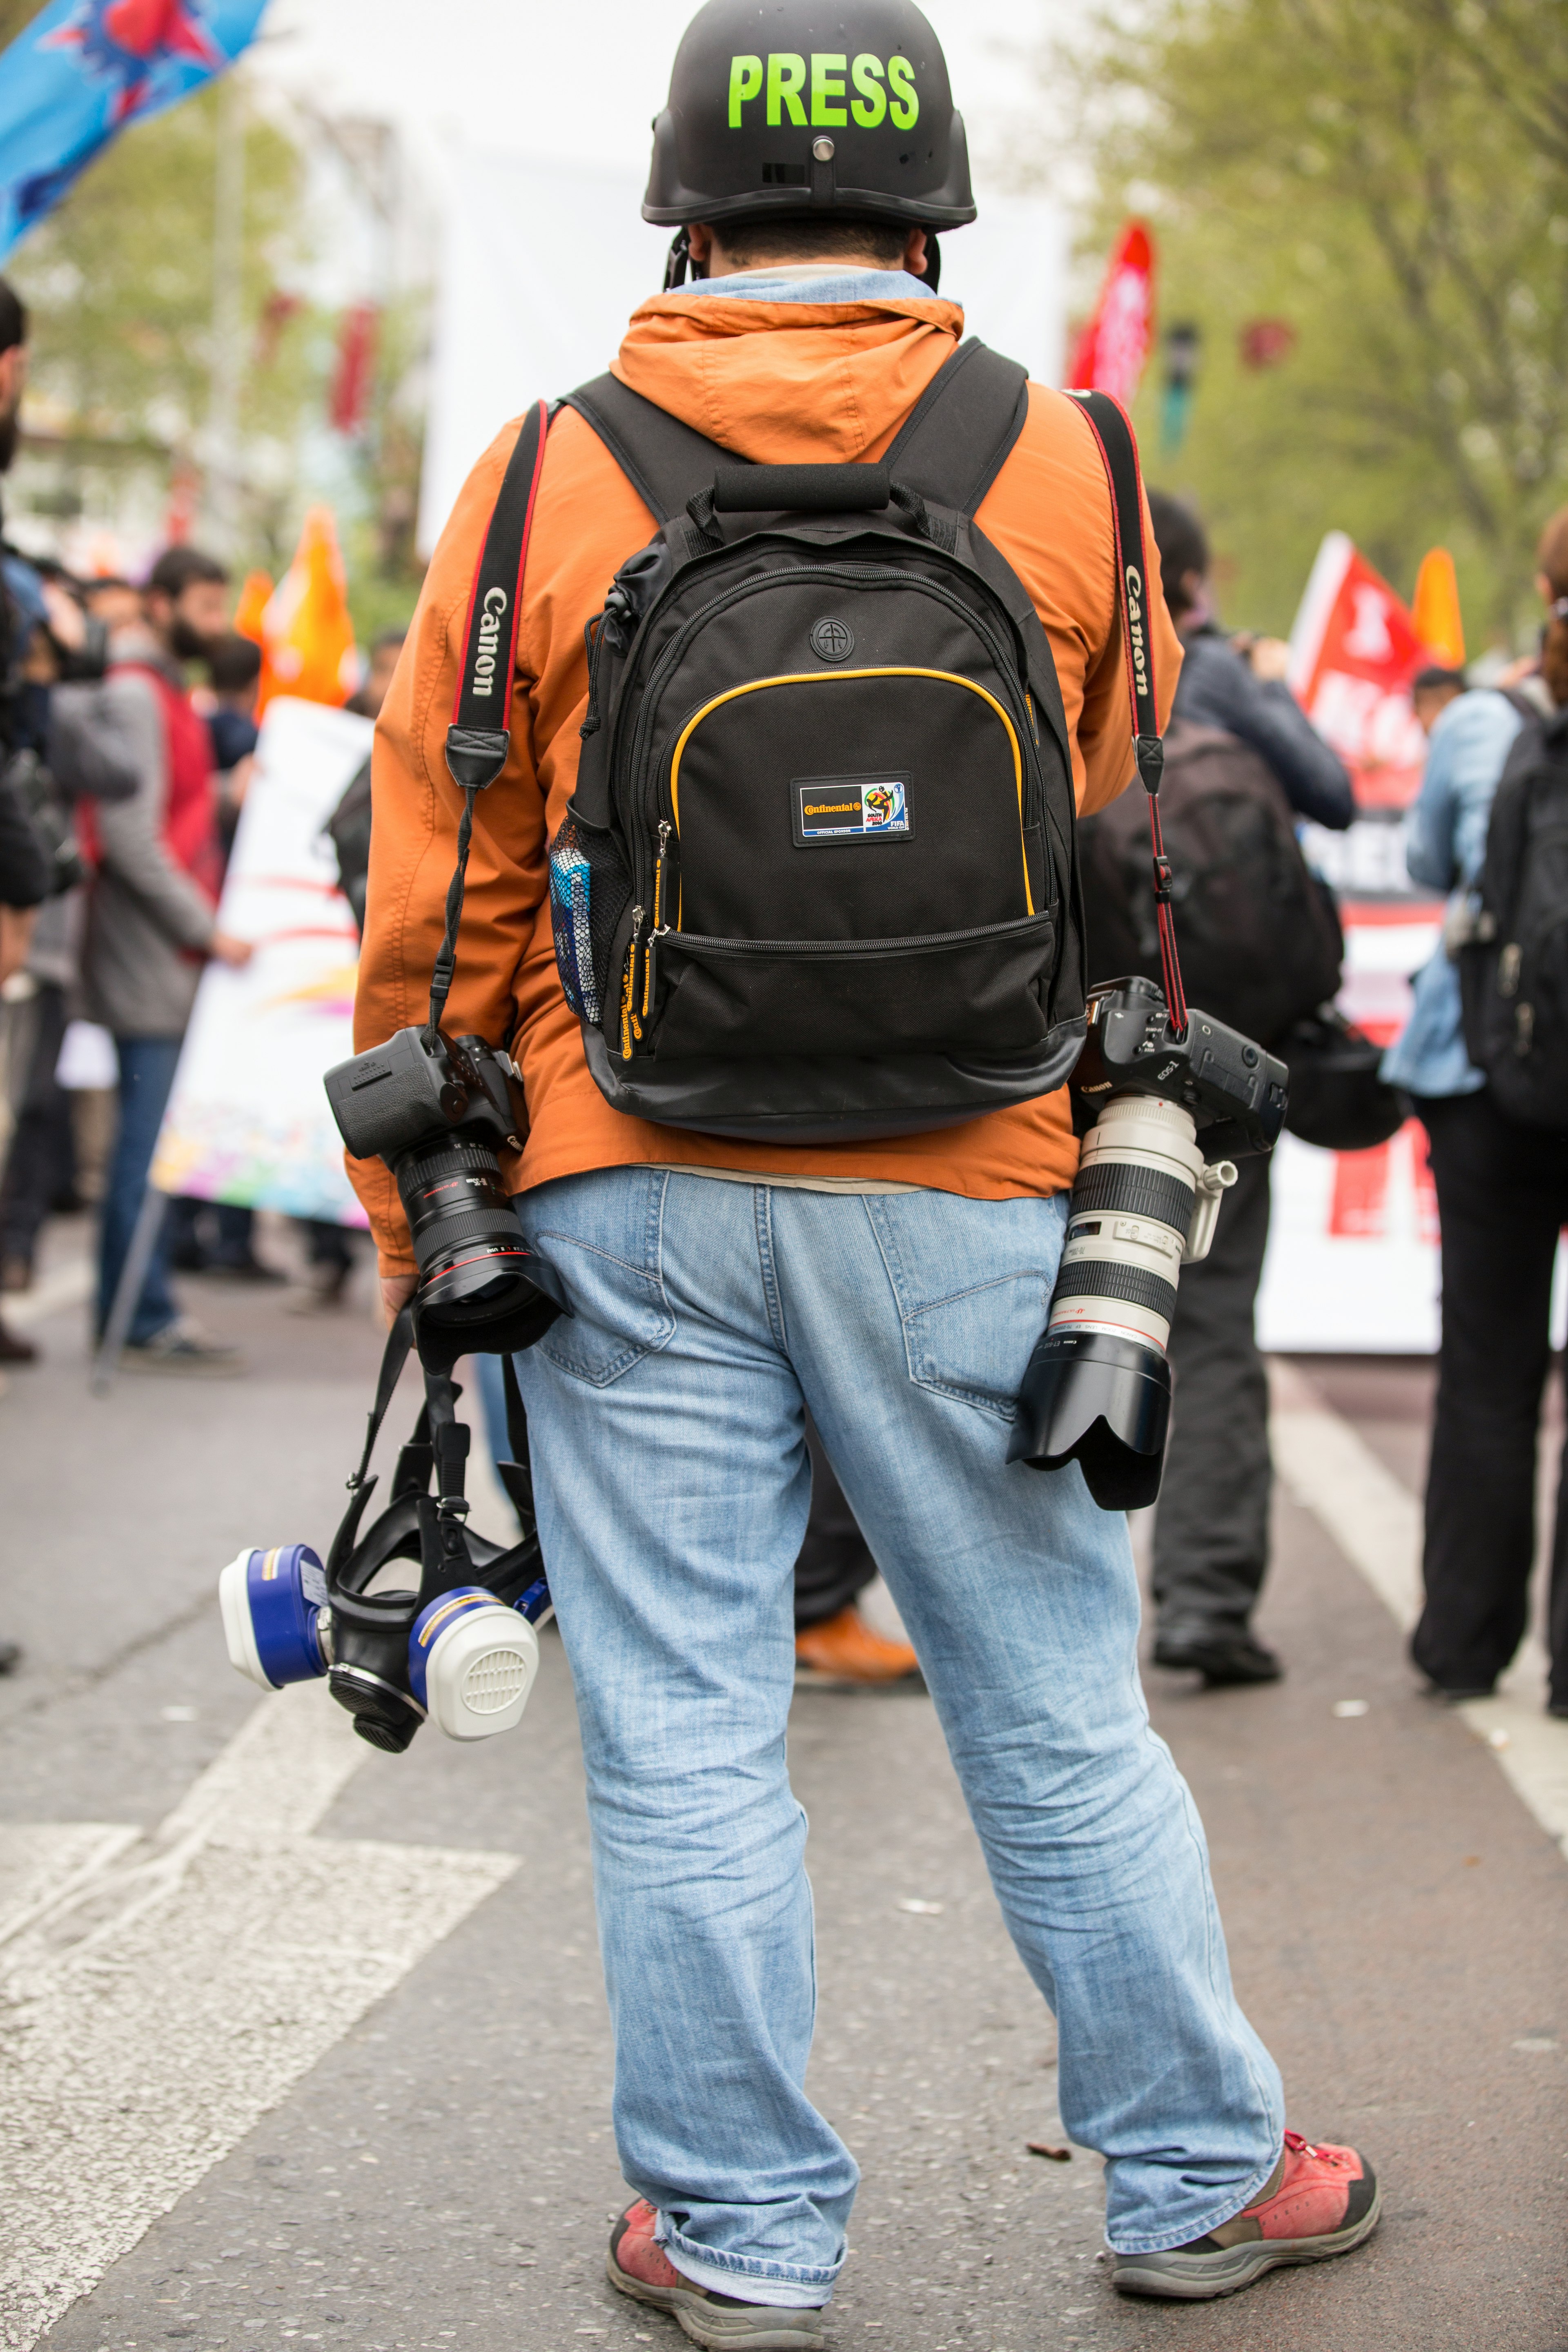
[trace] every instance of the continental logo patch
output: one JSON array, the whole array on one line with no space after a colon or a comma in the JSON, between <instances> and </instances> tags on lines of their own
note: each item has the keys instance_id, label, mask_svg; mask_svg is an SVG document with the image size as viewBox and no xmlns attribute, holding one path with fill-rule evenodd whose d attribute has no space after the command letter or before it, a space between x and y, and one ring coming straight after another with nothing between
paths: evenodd
<instances>
[{"instance_id":1,"label":"continental logo patch","mask_svg":"<svg viewBox=\"0 0 1568 2352\"><path fill-rule=\"evenodd\" d=\"M876 776L797 779L792 784L795 842L801 846L908 839L912 832L909 793L910 775L884 772Z\"/></svg>"}]
</instances>

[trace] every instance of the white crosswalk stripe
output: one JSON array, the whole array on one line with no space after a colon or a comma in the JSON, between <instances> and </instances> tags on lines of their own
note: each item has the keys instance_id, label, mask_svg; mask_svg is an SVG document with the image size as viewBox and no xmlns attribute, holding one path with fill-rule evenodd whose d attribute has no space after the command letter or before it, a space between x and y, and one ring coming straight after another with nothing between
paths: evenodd
<instances>
[{"instance_id":1,"label":"white crosswalk stripe","mask_svg":"<svg viewBox=\"0 0 1568 2352\"><path fill-rule=\"evenodd\" d=\"M368 1750L318 1685L268 1697L160 1827L147 1836L107 1824L0 1827L0 2345L23 2352L355 2023L519 1864L513 1855L330 1841L311 1834Z\"/></svg>"}]
</instances>

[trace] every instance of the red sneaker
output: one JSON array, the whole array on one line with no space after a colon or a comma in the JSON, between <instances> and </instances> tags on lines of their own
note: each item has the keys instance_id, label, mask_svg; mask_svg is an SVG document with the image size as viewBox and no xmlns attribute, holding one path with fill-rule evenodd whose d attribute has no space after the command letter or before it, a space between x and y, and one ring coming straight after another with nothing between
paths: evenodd
<instances>
[{"instance_id":1,"label":"red sneaker","mask_svg":"<svg viewBox=\"0 0 1568 2352\"><path fill-rule=\"evenodd\" d=\"M1380 2194L1373 2169L1352 2147L1310 2144L1295 2132L1286 2131L1281 2158L1261 2193L1239 2213L1198 2241L1168 2252L1116 2255L1112 2282L1122 2293L1182 2299L1209 2299L1237 2291L1272 2269L1332 2258L1362 2243L1376 2228L1381 2213Z\"/></svg>"},{"instance_id":2,"label":"red sneaker","mask_svg":"<svg viewBox=\"0 0 1568 2352\"><path fill-rule=\"evenodd\" d=\"M824 2308L789 2308L744 2302L702 2287L675 2268L655 2238L657 2210L640 2199L623 2213L613 2231L606 2263L608 2281L620 2293L673 2315L689 2338L707 2347L744 2347L751 2352L817 2352L826 2343Z\"/></svg>"}]
</instances>

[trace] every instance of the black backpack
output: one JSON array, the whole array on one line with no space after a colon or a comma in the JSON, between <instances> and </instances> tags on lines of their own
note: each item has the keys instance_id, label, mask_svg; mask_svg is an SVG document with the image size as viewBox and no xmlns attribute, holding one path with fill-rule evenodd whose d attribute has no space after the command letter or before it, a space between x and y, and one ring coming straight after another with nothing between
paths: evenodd
<instances>
[{"instance_id":1,"label":"black backpack","mask_svg":"<svg viewBox=\"0 0 1568 2352\"><path fill-rule=\"evenodd\" d=\"M1543 722L1534 711L1511 748L1492 803L1480 887L1480 910L1459 957L1464 1035L1469 1059L1485 1075L1498 1108L1505 1117L1530 1127L1568 1131L1568 709Z\"/></svg>"},{"instance_id":2,"label":"black backpack","mask_svg":"<svg viewBox=\"0 0 1568 2352\"><path fill-rule=\"evenodd\" d=\"M591 685L576 791L550 852L558 968L598 1087L621 1112L701 1131L802 1144L937 1129L1059 1087L1080 1050L1085 997L1070 758L1061 698L1047 638L1024 585L972 520L1023 427L1028 398L1025 371L971 341L946 362L879 465L747 466L607 375L570 396L661 524L657 538L623 564L588 635ZM1131 437L1115 404L1094 395L1102 435Z\"/></svg>"},{"instance_id":3,"label":"black backpack","mask_svg":"<svg viewBox=\"0 0 1568 2352\"><path fill-rule=\"evenodd\" d=\"M1306 865L1284 792L1259 753L1232 734L1179 720L1166 734L1160 809L1182 944L1182 966L1190 998L1244 1034L1268 1045L1334 998L1340 986L1343 939L1331 892ZM1089 977L1093 982L1135 971L1161 977L1154 903L1148 888L1148 827L1137 794L1129 793L1079 827Z\"/></svg>"}]
</instances>

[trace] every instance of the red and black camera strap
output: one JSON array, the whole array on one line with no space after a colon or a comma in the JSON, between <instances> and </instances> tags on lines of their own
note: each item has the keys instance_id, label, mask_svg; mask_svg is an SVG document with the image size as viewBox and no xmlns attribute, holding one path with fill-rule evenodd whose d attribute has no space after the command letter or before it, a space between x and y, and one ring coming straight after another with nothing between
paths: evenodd
<instances>
[{"instance_id":1,"label":"red and black camera strap","mask_svg":"<svg viewBox=\"0 0 1568 2352\"><path fill-rule=\"evenodd\" d=\"M528 411L512 451L489 521L471 586L454 709L446 741L447 768L464 794L456 866L447 893L444 938L433 967L429 1016L431 1037L438 1032L454 971L476 796L501 774L509 755L510 709L526 562L548 434L549 406L542 400Z\"/></svg>"},{"instance_id":2,"label":"red and black camera strap","mask_svg":"<svg viewBox=\"0 0 1568 2352\"><path fill-rule=\"evenodd\" d=\"M1186 1034L1188 1017L1174 929L1172 870L1164 850L1158 797L1164 757L1158 717L1152 638L1141 476L1135 436L1121 404L1105 392L1076 391L1069 395L1079 404L1096 439L1111 493L1118 590L1138 771L1148 798L1163 982L1172 1025L1179 1039Z\"/></svg>"}]
</instances>

